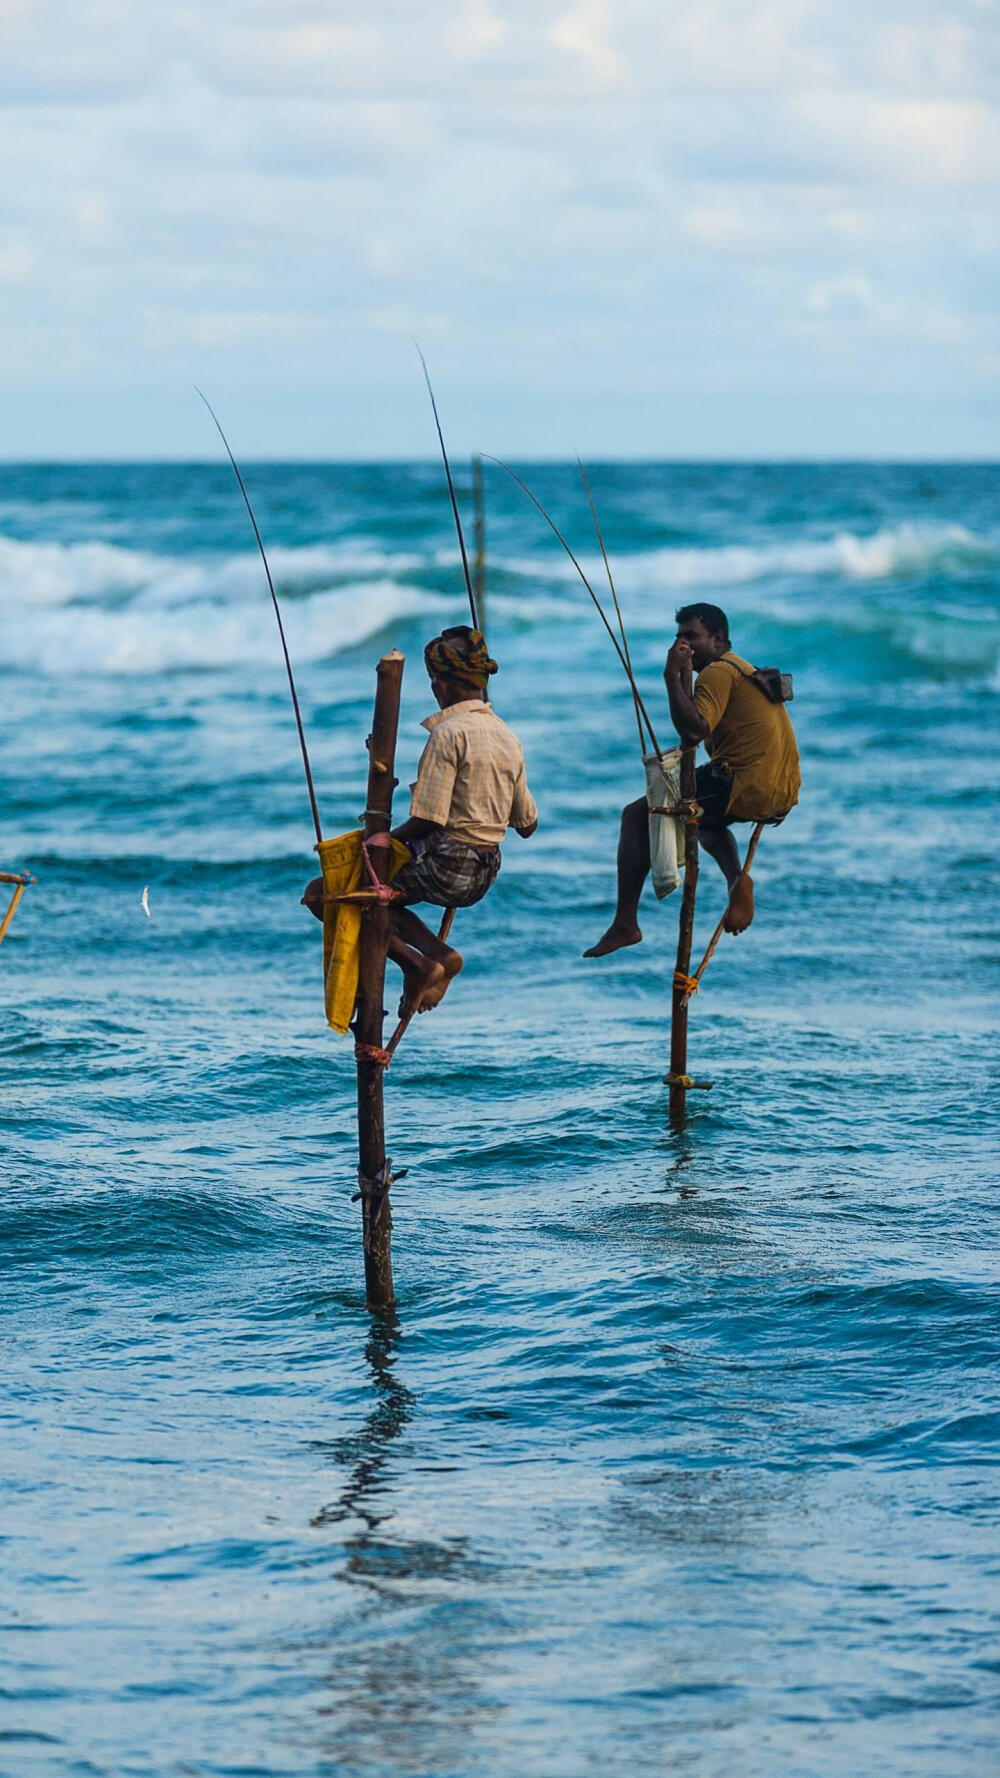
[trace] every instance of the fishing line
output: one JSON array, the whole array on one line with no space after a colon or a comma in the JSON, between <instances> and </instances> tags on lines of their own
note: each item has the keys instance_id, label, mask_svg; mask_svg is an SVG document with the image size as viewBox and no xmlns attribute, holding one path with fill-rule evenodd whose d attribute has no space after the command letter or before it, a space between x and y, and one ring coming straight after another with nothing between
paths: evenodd
<instances>
[{"instance_id":1,"label":"fishing line","mask_svg":"<svg viewBox=\"0 0 1000 1778\"><path fill-rule=\"evenodd\" d=\"M483 452L485 460L494 462L506 472L524 492L548 524L562 545L589 594L609 636L628 679L637 707L642 713L656 752L660 752L653 728L634 677L631 666L585 573L569 544L549 514L524 481L502 460Z\"/></svg>"},{"instance_id":2,"label":"fishing line","mask_svg":"<svg viewBox=\"0 0 1000 1778\"><path fill-rule=\"evenodd\" d=\"M217 429L231 463L248 512L262 560L278 626L298 732L305 774L317 841L322 841L322 830L302 719L282 618L269 565L261 535L245 484L238 465L222 427L209 401L202 391L195 386Z\"/></svg>"},{"instance_id":3,"label":"fishing line","mask_svg":"<svg viewBox=\"0 0 1000 1778\"><path fill-rule=\"evenodd\" d=\"M576 453L576 460L591 513L605 568L618 620L626 661L631 674L632 668L628 639L597 512L586 471L580 457ZM645 754L645 747L639 701L633 679L632 686L641 752ZM650 740L655 752L660 753L655 736L650 729Z\"/></svg>"},{"instance_id":4,"label":"fishing line","mask_svg":"<svg viewBox=\"0 0 1000 1778\"><path fill-rule=\"evenodd\" d=\"M422 367L431 403L446 475L448 488L459 542L462 563L474 629L481 630L458 505L448 457L435 398L425 358L418 342L414 342Z\"/></svg>"}]
</instances>

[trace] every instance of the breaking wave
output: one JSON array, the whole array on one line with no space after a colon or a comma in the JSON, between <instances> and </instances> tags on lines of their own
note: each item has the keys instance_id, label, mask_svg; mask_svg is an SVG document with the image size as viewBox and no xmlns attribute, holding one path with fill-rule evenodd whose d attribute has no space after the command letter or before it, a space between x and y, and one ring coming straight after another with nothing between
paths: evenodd
<instances>
[{"instance_id":1,"label":"breaking wave","mask_svg":"<svg viewBox=\"0 0 1000 1778\"><path fill-rule=\"evenodd\" d=\"M0 665L59 676L78 673L135 674L274 663L274 628L259 558L254 553L192 558L159 556L104 541L26 542L0 536ZM859 583L899 581L939 571L959 577L1000 561L998 543L961 525L905 523L864 536L844 531L825 539L793 538L761 546L662 547L615 558L616 579L636 630L663 629L663 605L645 594L695 597L774 583L774 593L753 595L753 609L763 620L796 626L820 616L848 634L877 630L887 614L858 606L848 590ZM303 664L328 659L404 622L454 618L457 551L394 552L357 537L342 545L315 544L269 551L294 658ZM592 620L589 601L568 594L576 572L556 545L540 554L495 562L491 602L509 626ZM923 613L928 637L915 640L918 657L937 646L937 613ZM580 555L600 597L604 583L600 558ZM839 579L843 594L823 586Z\"/></svg>"},{"instance_id":2,"label":"breaking wave","mask_svg":"<svg viewBox=\"0 0 1000 1778\"><path fill-rule=\"evenodd\" d=\"M73 607L0 617L0 662L7 666L34 669L55 676L70 673L145 674L177 669L222 668L275 662L276 637L273 613L266 592L251 606L192 600L183 605L159 610L137 605L110 609L84 603ZM417 588L385 580L338 588L289 605L283 614L293 657L301 663L324 660L379 633L389 624L437 608L450 611L452 606Z\"/></svg>"},{"instance_id":3,"label":"breaking wave","mask_svg":"<svg viewBox=\"0 0 1000 1778\"><path fill-rule=\"evenodd\" d=\"M261 562L255 551L211 559L161 557L101 541L31 543L0 536L0 599L32 606L59 606L91 601L107 603L132 595L144 606L174 606L209 600L218 604L257 600L264 586ZM345 548L316 545L293 548L271 547L267 555L279 592L293 598L343 582L369 577L402 575L437 566L435 559L355 544Z\"/></svg>"},{"instance_id":4,"label":"breaking wave","mask_svg":"<svg viewBox=\"0 0 1000 1778\"><path fill-rule=\"evenodd\" d=\"M827 538L795 538L761 546L734 544L711 547L673 546L615 558L613 565L617 582L624 588L664 587L679 591L739 586L768 578L823 577L851 582L902 579L943 570L952 573L979 569L1000 562L1000 540L982 536L958 524L905 523L864 535L842 530ZM572 564L559 553L547 565L547 571L565 579L576 576ZM603 577L603 567L598 554L577 552L587 574ZM538 560L517 563L521 572L538 572Z\"/></svg>"}]
</instances>

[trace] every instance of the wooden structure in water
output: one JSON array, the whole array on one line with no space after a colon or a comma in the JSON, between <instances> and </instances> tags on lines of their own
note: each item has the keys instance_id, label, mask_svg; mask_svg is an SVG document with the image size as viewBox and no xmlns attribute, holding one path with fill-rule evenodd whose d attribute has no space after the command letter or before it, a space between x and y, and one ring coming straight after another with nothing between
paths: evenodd
<instances>
[{"instance_id":1,"label":"wooden structure in water","mask_svg":"<svg viewBox=\"0 0 1000 1778\"><path fill-rule=\"evenodd\" d=\"M369 1309L389 1309L394 1302L391 1244L392 1218L389 1197L393 1177L385 1140L384 1077L390 1054L383 1048L385 975L390 932L387 901L374 895L365 910L361 925L358 996L354 1024L357 1083L359 1149L358 1193L362 1206L366 1298ZM395 756L404 656L395 650L379 660L372 730L368 740L368 779L363 835L370 868L380 884L387 884L391 852L388 838L391 827Z\"/></svg>"},{"instance_id":2,"label":"wooden structure in water","mask_svg":"<svg viewBox=\"0 0 1000 1778\"><path fill-rule=\"evenodd\" d=\"M0 883L13 884L14 888L9 903L0 923L0 942L1 944L9 929L25 889L37 879L26 873L0 872Z\"/></svg>"},{"instance_id":3,"label":"wooden structure in water","mask_svg":"<svg viewBox=\"0 0 1000 1778\"><path fill-rule=\"evenodd\" d=\"M683 1125L686 1115L686 1095L690 1090L709 1090L713 1082L691 1078L687 1072L688 1007L691 997L698 992L701 980L725 929L725 914L720 918L694 975L690 974L699 863L699 809L697 801L696 763L697 742L682 742L680 781L680 810L684 824L684 882L679 922L677 951L672 985L670 1071L664 1079L669 1088L669 1116L675 1126ZM759 821L754 829L742 867L743 874L749 873L765 823ZM692 691L692 670L689 662L682 677L682 688L690 699Z\"/></svg>"},{"instance_id":4,"label":"wooden structure in water","mask_svg":"<svg viewBox=\"0 0 1000 1778\"><path fill-rule=\"evenodd\" d=\"M681 801L684 826L684 876L675 967L673 979L669 1085L669 1111L672 1122L682 1120L686 1111L686 1094L691 1081L687 1074L687 1010L690 993L690 970L699 865L698 816L695 768L696 742L682 746L680 777ZM692 675L688 664L682 688L690 696Z\"/></svg>"}]
</instances>

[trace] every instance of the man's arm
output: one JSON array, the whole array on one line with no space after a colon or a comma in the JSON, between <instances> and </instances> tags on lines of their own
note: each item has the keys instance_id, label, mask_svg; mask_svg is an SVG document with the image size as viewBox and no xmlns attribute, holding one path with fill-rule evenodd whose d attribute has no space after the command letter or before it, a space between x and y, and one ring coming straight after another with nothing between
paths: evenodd
<instances>
[{"instance_id":1,"label":"man's arm","mask_svg":"<svg viewBox=\"0 0 1000 1778\"><path fill-rule=\"evenodd\" d=\"M514 788L509 824L522 838L528 838L536 831L538 824L538 810L527 784L525 767L522 759L519 773Z\"/></svg>"},{"instance_id":2,"label":"man's arm","mask_svg":"<svg viewBox=\"0 0 1000 1778\"><path fill-rule=\"evenodd\" d=\"M667 657L664 673L671 717L677 732L684 742L706 741L711 731L707 722L681 684L681 676L691 663L690 645L686 641L678 640L672 645Z\"/></svg>"},{"instance_id":3,"label":"man's arm","mask_svg":"<svg viewBox=\"0 0 1000 1778\"><path fill-rule=\"evenodd\" d=\"M403 822L392 829L392 837L406 844L411 840L419 840L444 831L443 825L438 823L417 817L410 816Z\"/></svg>"}]
</instances>

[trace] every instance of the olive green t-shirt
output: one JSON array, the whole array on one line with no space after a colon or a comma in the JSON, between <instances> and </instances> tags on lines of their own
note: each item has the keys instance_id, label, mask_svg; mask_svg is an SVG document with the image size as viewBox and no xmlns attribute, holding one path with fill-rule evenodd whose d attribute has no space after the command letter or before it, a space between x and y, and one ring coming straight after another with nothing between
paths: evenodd
<instances>
[{"instance_id":1,"label":"olive green t-shirt","mask_svg":"<svg viewBox=\"0 0 1000 1778\"><path fill-rule=\"evenodd\" d=\"M727 814L742 820L766 820L786 813L797 801L801 781L798 752L792 725L785 705L772 703L759 687L744 675L755 671L748 662L731 651L704 667L696 679L692 700L711 730L705 744L709 757L732 772L733 784Z\"/></svg>"}]
</instances>

